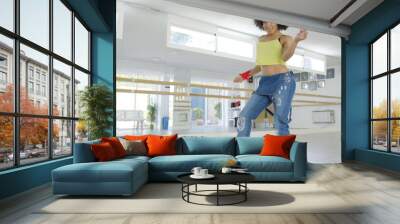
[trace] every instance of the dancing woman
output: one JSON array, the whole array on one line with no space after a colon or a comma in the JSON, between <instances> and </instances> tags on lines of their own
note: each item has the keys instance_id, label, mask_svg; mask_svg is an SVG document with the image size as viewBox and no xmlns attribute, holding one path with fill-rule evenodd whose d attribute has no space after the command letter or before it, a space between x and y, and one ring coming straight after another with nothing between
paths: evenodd
<instances>
[{"instance_id":1,"label":"dancing woman","mask_svg":"<svg viewBox=\"0 0 400 224\"><path fill-rule=\"evenodd\" d=\"M257 43L256 66L252 69L235 77L233 82L240 82L261 72L261 78L258 87L249 100L239 115L238 124L238 137L250 136L251 128L251 121L255 119L264 109L272 103L275 109L274 120L275 127L277 128L278 135L289 135L289 123L291 119L292 100L295 92L296 84L294 77L293 72L288 70L285 62L292 57L299 42L307 38L307 31L302 29L294 38L290 36L282 34L281 31L287 29L287 26L265 21L255 20L255 25L262 30L266 32L266 35L262 35Z\"/></svg>"}]
</instances>

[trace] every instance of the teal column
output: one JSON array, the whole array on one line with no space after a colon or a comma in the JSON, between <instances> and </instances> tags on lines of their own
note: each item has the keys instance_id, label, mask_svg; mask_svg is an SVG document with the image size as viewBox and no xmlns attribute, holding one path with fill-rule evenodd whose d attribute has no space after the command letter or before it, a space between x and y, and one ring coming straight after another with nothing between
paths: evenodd
<instances>
[{"instance_id":1,"label":"teal column","mask_svg":"<svg viewBox=\"0 0 400 224\"><path fill-rule=\"evenodd\" d=\"M115 90L116 69L115 68L115 37L114 33L92 33L91 44L92 42L92 84L103 84L110 88L114 96L114 115L111 119L113 120L114 125L109 130L110 134L115 135L115 98L116 91Z\"/></svg>"}]
</instances>

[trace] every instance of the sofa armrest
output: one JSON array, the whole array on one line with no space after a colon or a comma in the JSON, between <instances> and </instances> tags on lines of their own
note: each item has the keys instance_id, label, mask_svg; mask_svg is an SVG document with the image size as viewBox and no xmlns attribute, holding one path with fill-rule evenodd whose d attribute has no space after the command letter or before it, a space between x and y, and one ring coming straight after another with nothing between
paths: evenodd
<instances>
[{"instance_id":1,"label":"sofa armrest","mask_svg":"<svg viewBox=\"0 0 400 224\"><path fill-rule=\"evenodd\" d=\"M94 144L100 143L100 141L99 140L95 140L93 141L84 142L80 143L76 143L74 144L73 163L78 163L95 162L96 160L91 150L91 145Z\"/></svg>"},{"instance_id":2,"label":"sofa armrest","mask_svg":"<svg viewBox=\"0 0 400 224\"><path fill-rule=\"evenodd\" d=\"M295 181L304 181L306 180L307 170L307 143L305 142L294 142L291 148L290 155L290 159L293 163L294 168L293 175Z\"/></svg>"}]
</instances>

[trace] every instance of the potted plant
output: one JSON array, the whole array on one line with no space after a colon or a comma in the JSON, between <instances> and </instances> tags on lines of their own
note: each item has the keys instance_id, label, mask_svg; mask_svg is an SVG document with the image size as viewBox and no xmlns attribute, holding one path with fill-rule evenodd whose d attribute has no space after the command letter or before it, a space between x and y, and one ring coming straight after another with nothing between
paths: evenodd
<instances>
[{"instance_id":1,"label":"potted plant","mask_svg":"<svg viewBox=\"0 0 400 224\"><path fill-rule=\"evenodd\" d=\"M193 113L196 123L196 125L200 125L199 126L203 124L203 110L201 108L197 107L196 107L192 109Z\"/></svg>"},{"instance_id":2,"label":"potted plant","mask_svg":"<svg viewBox=\"0 0 400 224\"><path fill-rule=\"evenodd\" d=\"M113 97L112 93L109 88L104 85L100 84L96 84L86 88L80 93L80 97L79 106L82 108L81 117L87 127L88 135L89 140L96 139L107 136L111 136L108 130L112 125L113 107Z\"/></svg>"},{"instance_id":3,"label":"potted plant","mask_svg":"<svg viewBox=\"0 0 400 224\"><path fill-rule=\"evenodd\" d=\"M152 104L149 104L147 107L147 119L149 120L150 124L150 129L153 130L154 128L154 123L156 118L156 114L157 110L156 105Z\"/></svg>"}]
</instances>

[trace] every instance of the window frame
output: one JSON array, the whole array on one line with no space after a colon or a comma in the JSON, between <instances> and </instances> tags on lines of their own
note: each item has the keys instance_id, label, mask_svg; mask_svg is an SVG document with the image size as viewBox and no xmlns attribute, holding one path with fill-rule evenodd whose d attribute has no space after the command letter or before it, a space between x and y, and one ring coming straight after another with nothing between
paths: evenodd
<instances>
[{"instance_id":1,"label":"window frame","mask_svg":"<svg viewBox=\"0 0 400 224\"><path fill-rule=\"evenodd\" d=\"M400 25L400 21L397 21L380 34L370 42L368 43L369 51L369 72L368 70L369 76L369 126L369 150L384 152L394 154L400 154L400 152L392 152L392 129L391 125L393 121L399 121L400 117L392 117L391 80L393 75L400 72L400 67L395 68L391 69L391 33L392 29ZM373 81L376 79L382 78L386 76L387 94L387 102L386 109L387 111L386 118L373 118L373 92L374 94ZM385 72L374 75L373 72L373 44L385 35L387 35L387 65ZM387 121L387 133L386 144L387 146L385 151L374 148L373 123L377 121Z\"/></svg>"},{"instance_id":2,"label":"window frame","mask_svg":"<svg viewBox=\"0 0 400 224\"><path fill-rule=\"evenodd\" d=\"M49 45L48 49L27 39L20 35L20 0L14 0L13 3L14 16L13 21L14 30L12 31L0 26L0 35L12 39L13 43L12 66L11 74L14 80L14 87L13 112L0 112L0 116L5 117L10 116L13 120L13 166L0 168L0 172L17 168L45 162L53 160L57 160L72 156L74 151L75 135L75 124L80 118L75 116L75 107L71 108L72 112L70 116L59 116L53 115L53 59L57 60L67 65L71 66L71 83L75 83L75 68L89 76L89 81L88 86L92 85L91 58L91 43L92 31L79 15L73 9L65 0L59 0L67 9L71 11L71 16L70 20L72 28L71 33L71 59L68 59L54 52L53 37L54 28L53 27L54 16L53 11L53 0L48 0L49 4ZM21 113L20 108L20 69L21 60L20 53L20 46L22 44L48 56L49 61L48 66L48 81L46 87L46 95L48 98L47 102L49 109L47 115ZM30 163L21 164L20 153L20 118L42 118L47 119L48 125L47 146L48 156L39 161ZM57 156L53 155L54 150L53 143L53 122L57 120L64 120L71 121L71 153L67 155ZM88 32L88 70L75 63L75 18L81 23ZM35 86L36 74L36 70L33 70L34 79L31 79L29 71L29 64L27 64L26 82L32 80ZM71 100L73 106L75 102L75 89L73 84L70 88L73 95ZM41 83L41 78L38 82ZM28 86L26 86L29 92Z\"/></svg>"}]
</instances>

